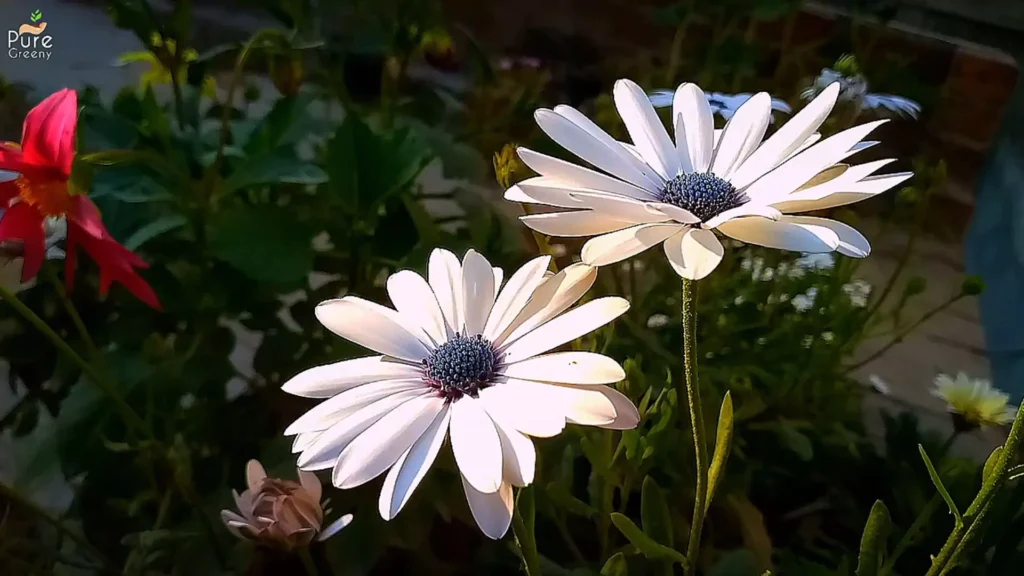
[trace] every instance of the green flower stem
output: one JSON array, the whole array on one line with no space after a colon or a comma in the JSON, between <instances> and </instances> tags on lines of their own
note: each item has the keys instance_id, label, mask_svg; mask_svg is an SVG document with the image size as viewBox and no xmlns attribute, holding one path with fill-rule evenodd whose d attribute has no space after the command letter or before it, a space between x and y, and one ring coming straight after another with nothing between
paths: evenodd
<instances>
[{"instance_id":1,"label":"green flower stem","mask_svg":"<svg viewBox=\"0 0 1024 576\"><path fill-rule=\"evenodd\" d=\"M529 576L541 576L541 572L539 554L536 545L532 521L529 527L524 520L519 504L519 498L517 498L513 511L513 516L512 520L513 524L514 542L525 566L525 573Z\"/></svg>"},{"instance_id":2,"label":"green flower stem","mask_svg":"<svg viewBox=\"0 0 1024 576\"><path fill-rule=\"evenodd\" d=\"M1024 433L1024 402L1019 408L1007 439L996 460L994 468L990 476L984 480L981 489L964 514L962 523L955 526L947 540L935 557L926 576L938 576L946 574L959 564L970 536L976 533L991 501L1006 480L1009 469L1014 461Z\"/></svg>"},{"instance_id":3,"label":"green flower stem","mask_svg":"<svg viewBox=\"0 0 1024 576\"><path fill-rule=\"evenodd\" d=\"M683 334L683 353L685 377L680 386L680 398L685 391L689 408L697 471L694 510L686 556L688 569L687 573L696 569L703 523L706 509L708 466L708 458L706 449L704 421L697 378L696 335L696 319L697 285L696 281L682 279L681 310Z\"/></svg>"},{"instance_id":4,"label":"green flower stem","mask_svg":"<svg viewBox=\"0 0 1024 576\"><path fill-rule=\"evenodd\" d=\"M13 489L0 481L0 496L31 512L50 525L60 533L66 536L103 566L105 572L111 572L110 563L103 553L96 548L82 536L70 529L43 509Z\"/></svg>"},{"instance_id":5,"label":"green flower stem","mask_svg":"<svg viewBox=\"0 0 1024 576\"><path fill-rule=\"evenodd\" d=\"M848 373L866 365L882 356L895 346L900 343L911 333L921 325L967 295L961 292L955 295L924 314L916 321L895 335L890 341L877 351L862 360L844 368L843 372Z\"/></svg>"},{"instance_id":6,"label":"green flower stem","mask_svg":"<svg viewBox=\"0 0 1024 576\"><path fill-rule=\"evenodd\" d=\"M310 553L308 547L301 547L298 551L298 555L308 576L318 576L318 571Z\"/></svg>"},{"instance_id":7,"label":"green flower stem","mask_svg":"<svg viewBox=\"0 0 1024 576\"><path fill-rule=\"evenodd\" d=\"M88 377L111 401L122 419L127 426L147 439L154 439L148 426L128 404L121 395L115 386L93 366L87 362L43 320L30 309L5 287L0 286L0 297L9 304L31 324L50 340L53 345L83 371Z\"/></svg>"},{"instance_id":8,"label":"green flower stem","mask_svg":"<svg viewBox=\"0 0 1024 576\"><path fill-rule=\"evenodd\" d=\"M67 313L72 320L80 336L88 349L93 361L99 361L99 353L98 349L90 335L81 317L73 303L67 294L64 284L60 280L57 275L51 268L44 266L42 271L53 286Z\"/></svg>"}]
</instances>

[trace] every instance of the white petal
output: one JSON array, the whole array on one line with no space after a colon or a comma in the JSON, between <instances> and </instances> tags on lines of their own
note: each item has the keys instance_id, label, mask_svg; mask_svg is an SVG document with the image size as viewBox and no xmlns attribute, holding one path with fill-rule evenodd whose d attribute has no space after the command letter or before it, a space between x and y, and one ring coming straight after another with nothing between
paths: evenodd
<instances>
[{"instance_id":1,"label":"white petal","mask_svg":"<svg viewBox=\"0 0 1024 576\"><path fill-rule=\"evenodd\" d=\"M302 470L298 470L298 475L300 484L307 492L312 499L318 503L320 502L322 495L322 486L318 478L314 473Z\"/></svg>"},{"instance_id":2,"label":"white petal","mask_svg":"<svg viewBox=\"0 0 1024 576\"><path fill-rule=\"evenodd\" d=\"M837 249L839 253L850 257L861 258L867 257L871 250L870 244L862 234L854 228L842 222L823 218L804 216L785 216L784 220L795 223L819 226L832 230L839 237L839 245Z\"/></svg>"},{"instance_id":3,"label":"white petal","mask_svg":"<svg viewBox=\"0 0 1024 576\"><path fill-rule=\"evenodd\" d=\"M549 156L535 152L526 148L518 148L518 152L520 157L526 165L541 175L550 179L559 181L571 186L587 189L609 192L639 199L654 199L652 193L640 187L635 186L625 181Z\"/></svg>"},{"instance_id":4,"label":"white petal","mask_svg":"<svg viewBox=\"0 0 1024 576\"><path fill-rule=\"evenodd\" d=\"M410 270L402 270L390 276L387 281L387 290L390 298L398 313L402 315L408 322L417 326L436 344L442 343L447 340L447 332L445 324L445 319L437 300L427 281L417 273Z\"/></svg>"},{"instance_id":5,"label":"white petal","mask_svg":"<svg viewBox=\"0 0 1024 576\"><path fill-rule=\"evenodd\" d=\"M620 365L612 359L603 355L589 352L573 351L569 352L561 352L530 358L507 366L500 372L508 377L540 381L574 384L606 384L618 382L625 378L625 373Z\"/></svg>"},{"instance_id":6,"label":"white petal","mask_svg":"<svg viewBox=\"0 0 1024 576\"><path fill-rule=\"evenodd\" d=\"M512 487L505 481L496 492L486 493L478 491L470 485L466 477L461 478L472 515L483 533L489 538L497 540L505 535L511 523L513 508L513 498Z\"/></svg>"},{"instance_id":7,"label":"white petal","mask_svg":"<svg viewBox=\"0 0 1024 576\"><path fill-rule=\"evenodd\" d=\"M530 436L539 437L552 437L560 433L565 428L565 418L560 407L550 404L541 404L528 394L529 390L506 385L502 383L482 390L479 395L479 400L493 420Z\"/></svg>"},{"instance_id":8,"label":"white petal","mask_svg":"<svg viewBox=\"0 0 1024 576\"><path fill-rule=\"evenodd\" d=\"M322 324L336 334L355 343L380 353L411 361L420 361L430 352L426 344L404 327L394 311L374 303L351 295L340 299L329 300L321 303L315 308L315 315Z\"/></svg>"},{"instance_id":9,"label":"white petal","mask_svg":"<svg viewBox=\"0 0 1024 576\"><path fill-rule=\"evenodd\" d=\"M324 398L333 396L351 388L375 381L418 377L422 372L419 367L379 356L371 356L342 361L308 369L294 376L282 385L282 390L293 395L311 398Z\"/></svg>"},{"instance_id":10,"label":"white petal","mask_svg":"<svg viewBox=\"0 0 1024 576\"><path fill-rule=\"evenodd\" d=\"M252 489L258 486L263 479L267 478L267 474L264 468L260 462L256 460L248 460L246 468L246 482L248 487Z\"/></svg>"},{"instance_id":11,"label":"white petal","mask_svg":"<svg viewBox=\"0 0 1024 576\"><path fill-rule=\"evenodd\" d=\"M462 268L463 272L463 309L465 328L465 333L469 335L476 335L481 333L486 323L487 317L493 305L495 292L493 271L489 262L482 256L474 250L470 249L465 255Z\"/></svg>"},{"instance_id":12,"label":"white petal","mask_svg":"<svg viewBox=\"0 0 1024 576\"><path fill-rule=\"evenodd\" d=\"M497 298L497 294L502 284L504 271L499 267L492 267L494 282L494 288L495 298Z\"/></svg>"},{"instance_id":13,"label":"white petal","mask_svg":"<svg viewBox=\"0 0 1024 576\"><path fill-rule=\"evenodd\" d=\"M644 202L629 198L598 193L582 192L570 192L569 196L577 201L583 207L607 214L617 219L635 223L646 223L667 221L672 218L663 213L649 210Z\"/></svg>"},{"instance_id":14,"label":"white petal","mask_svg":"<svg viewBox=\"0 0 1024 576\"><path fill-rule=\"evenodd\" d=\"M428 428L399 459L391 469L385 479L379 497L379 511L383 519L389 520L395 517L405 505L433 463L447 435L451 411L445 406Z\"/></svg>"},{"instance_id":15,"label":"white petal","mask_svg":"<svg viewBox=\"0 0 1024 576\"><path fill-rule=\"evenodd\" d=\"M317 439L300 455L297 461L299 467L305 470L319 470L333 468L341 453L357 438L371 426L400 406L414 399L424 397L427 393L420 391L406 391L388 397L368 405L342 419L319 435Z\"/></svg>"},{"instance_id":16,"label":"white petal","mask_svg":"<svg viewBox=\"0 0 1024 576\"><path fill-rule=\"evenodd\" d=\"M895 159L886 159L848 167L833 178L825 179L821 177L831 170L841 165L835 165L819 173L792 194L780 197L773 205L786 212L800 211L793 208L799 203L815 202L821 200L833 201L830 196L847 193L858 195L873 195L882 192L912 176L912 173L902 173L871 176L874 172L891 163Z\"/></svg>"},{"instance_id":17,"label":"white petal","mask_svg":"<svg viewBox=\"0 0 1024 576\"><path fill-rule=\"evenodd\" d=\"M509 187L504 193L504 199L513 202L533 204L534 203L539 203L536 199L525 193L520 186L517 184Z\"/></svg>"},{"instance_id":18,"label":"white petal","mask_svg":"<svg viewBox=\"0 0 1024 576\"><path fill-rule=\"evenodd\" d=\"M567 267L558 273L545 279L541 286L537 288L524 309L504 332L503 335L492 341L495 346L510 344L529 332L565 311L583 296L590 288L596 279L598 269L579 263Z\"/></svg>"},{"instance_id":19,"label":"white petal","mask_svg":"<svg viewBox=\"0 0 1024 576\"><path fill-rule=\"evenodd\" d=\"M461 330L462 322L461 314L462 282L462 267L457 257L451 252L441 249L434 249L431 254L428 265L428 281L441 309L447 324L449 335Z\"/></svg>"},{"instance_id":20,"label":"white petal","mask_svg":"<svg viewBox=\"0 0 1024 576\"><path fill-rule=\"evenodd\" d=\"M690 228L679 232L666 240L663 246L667 257L673 268L680 277L692 280L699 280L710 274L721 261L724 255L724 249L714 233L708 230L696 228Z\"/></svg>"},{"instance_id":21,"label":"white petal","mask_svg":"<svg viewBox=\"0 0 1024 576\"><path fill-rule=\"evenodd\" d=\"M332 468L343 450L356 438L372 425L397 407L413 399L424 396L427 392L420 390L409 390L396 393L366 405L342 418L318 435L314 441L304 449L298 458L297 463L300 468L311 471Z\"/></svg>"},{"instance_id":22,"label":"white petal","mask_svg":"<svg viewBox=\"0 0 1024 576\"><path fill-rule=\"evenodd\" d=\"M681 225L674 223L666 224L642 224L593 238L584 245L581 255L583 261L587 264L593 266L603 266L623 260L635 255L663 241L680 229Z\"/></svg>"},{"instance_id":23,"label":"white petal","mask_svg":"<svg viewBox=\"0 0 1024 576\"><path fill-rule=\"evenodd\" d=\"M483 333L486 338L492 342L508 328L520 313L539 286L544 281L545 275L551 260L550 256L541 256L528 262L513 274L498 296L489 316Z\"/></svg>"},{"instance_id":24,"label":"white petal","mask_svg":"<svg viewBox=\"0 0 1024 576\"><path fill-rule=\"evenodd\" d=\"M300 453L306 449L315 442L318 437L322 434L322 431L314 431L316 432L301 433L296 435L293 441L292 449L292 453Z\"/></svg>"},{"instance_id":25,"label":"white petal","mask_svg":"<svg viewBox=\"0 0 1024 576\"><path fill-rule=\"evenodd\" d=\"M292 435L307 432L325 430L347 416L367 405L393 394L408 390L428 390L421 378L414 379L388 380L371 383L350 389L324 401L308 411L289 426L285 431L285 435Z\"/></svg>"},{"instance_id":26,"label":"white petal","mask_svg":"<svg viewBox=\"0 0 1024 576\"><path fill-rule=\"evenodd\" d=\"M582 211L561 212L527 215L519 218L529 228L546 235L565 237L571 237L590 236L623 229L634 225L634 222L624 221L607 214L591 210L580 210Z\"/></svg>"},{"instance_id":27,"label":"white petal","mask_svg":"<svg viewBox=\"0 0 1024 576\"><path fill-rule=\"evenodd\" d=\"M585 425L603 426L613 423L616 418L616 411L613 402L602 391L608 387L600 386L574 387L523 380L510 380L500 386L508 387L516 393L532 399L535 404L548 404L560 411L567 422Z\"/></svg>"},{"instance_id":28,"label":"white petal","mask_svg":"<svg viewBox=\"0 0 1024 576\"><path fill-rule=\"evenodd\" d=\"M616 413L615 419L612 422L599 426L606 429L621 430L633 429L639 424L640 416L636 407L627 397L611 387L603 386L593 388L604 395L612 404Z\"/></svg>"},{"instance_id":29,"label":"white petal","mask_svg":"<svg viewBox=\"0 0 1024 576\"><path fill-rule=\"evenodd\" d=\"M700 222L700 219L687 210L673 205L660 202L645 203L646 208L659 212L669 217L676 222L683 224L695 224Z\"/></svg>"},{"instance_id":30,"label":"white petal","mask_svg":"<svg viewBox=\"0 0 1024 576\"><path fill-rule=\"evenodd\" d=\"M494 424L484 407L482 402L469 396L464 396L451 405L451 443L456 462L464 478L479 492L490 493L497 491L502 481L502 457L501 444Z\"/></svg>"},{"instance_id":31,"label":"white petal","mask_svg":"<svg viewBox=\"0 0 1024 576\"><path fill-rule=\"evenodd\" d=\"M881 120L854 127L838 133L814 145L790 159L753 183L743 191L746 195L762 204L770 203L787 195L801 186L826 168L842 160L853 153L852 147L885 121Z\"/></svg>"},{"instance_id":32,"label":"white petal","mask_svg":"<svg viewBox=\"0 0 1024 576\"><path fill-rule=\"evenodd\" d=\"M316 541L324 541L349 525L352 521L354 517L352 514L346 514L324 527L317 536Z\"/></svg>"},{"instance_id":33,"label":"white petal","mask_svg":"<svg viewBox=\"0 0 1024 576\"><path fill-rule=\"evenodd\" d=\"M769 138L743 163L730 180L737 189L741 189L769 171L779 164L807 141L821 125L832 111L839 93L839 83L832 83L821 94L794 116Z\"/></svg>"},{"instance_id":34,"label":"white petal","mask_svg":"<svg viewBox=\"0 0 1024 576\"><path fill-rule=\"evenodd\" d=\"M662 183L656 173L633 156L617 142L601 130L592 132L560 114L550 110L540 109L535 114L535 119L543 131L557 143L580 158L618 178L651 192L658 191Z\"/></svg>"},{"instance_id":35,"label":"white petal","mask_svg":"<svg viewBox=\"0 0 1024 576\"><path fill-rule=\"evenodd\" d=\"M721 139L716 148L710 171L722 178L728 179L742 164L761 142L771 117L771 98L767 93L761 92L748 99L727 122Z\"/></svg>"},{"instance_id":36,"label":"white petal","mask_svg":"<svg viewBox=\"0 0 1024 576\"><path fill-rule=\"evenodd\" d=\"M811 253L820 253L833 251L839 247L839 238L833 231L817 226L804 225L782 221L776 221L755 217L730 220L717 227L723 233L742 242L780 249Z\"/></svg>"},{"instance_id":37,"label":"white petal","mask_svg":"<svg viewBox=\"0 0 1024 576\"><path fill-rule=\"evenodd\" d=\"M740 206L724 211L718 215L710 219L701 226L709 230L715 228L723 222L736 218L750 216L757 216L774 220L778 220L781 216L781 212L770 206L759 204L755 202L748 202Z\"/></svg>"},{"instance_id":38,"label":"white petal","mask_svg":"<svg viewBox=\"0 0 1024 576\"><path fill-rule=\"evenodd\" d=\"M630 305L627 300L616 297L604 297L586 303L546 323L509 345L504 351L504 362L511 364L540 354L580 337L610 322L627 311Z\"/></svg>"},{"instance_id":39,"label":"white petal","mask_svg":"<svg viewBox=\"0 0 1024 576\"><path fill-rule=\"evenodd\" d=\"M649 165L656 170L661 177L667 180L675 177L680 169L678 157L672 142L645 92L636 84L629 80L623 79L616 82L613 91L614 102L635 146Z\"/></svg>"},{"instance_id":40,"label":"white petal","mask_svg":"<svg viewBox=\"0 0 1024 576\"><path fill-rule=\"evenodd\" d=\"M865 200L887 191L912 177L913 173L906 172L902 173L891 174L868 177L859 182L849 186L846 191L830 193L820 198L804 200L797 198L801 193L794 194L782 201L775 203L776 207L785 213L819 210L841 206Z\"/></svg>"},{"instance_id":41,"label":"white petal","mask_svg":"<svg viewBox=\"0 0 1024 576\"><path fill-rule=\"evenodd\" d=\"M569 192L580 191L588 191L587 188L564 182L557 179L542 176L525 180L509 189L519 188L522 195L528 199L529 203L540 204L562 208L579 209L584 207L580 201L571 197ZM600 192L607 194L614 194L611 192ZM508 192L505 197L508 198Z\"/></svg>"},{"instance_id":42,"label":"white petal","mask_svg":"<svg viewBox=\"0 0 1024 576\"><path fill-rule=\"evenodd\" d=\"M705 94L696 84L684 83L677 88L673 100L673 124L675 131L677 153L683 158L681 167L685 170L688 163L690 172L708 172L714 148L713 136L714 132L714 122L713 115Z\"/></svg>"},{"instance_id":43,"label":"white petal","mask_svg":"<svg viewBox=\"0 0 1024 576\"><path fill-rule=\"evenodd\" d=\"M534 479L536 460L536 450L532 441L512 426L504 427L500 422L494 421L501 444L503 469L503 478L515 486L523 487L532 483Z\"/></svg>"},{"instance_id":44,"label":"white petal","mask_svg":"<svg viewBox=\"0 0 1024 576\"><path fill-rule=\"evenodd\" d=\"M372 425L348 445L341 453L333 471L333 482L336 487L346 489L358 486L375 478L396 462L399 457L421 436L444 406L444 399L432 395L413 399L393 410Z\"/></svg>"}]
</instances>

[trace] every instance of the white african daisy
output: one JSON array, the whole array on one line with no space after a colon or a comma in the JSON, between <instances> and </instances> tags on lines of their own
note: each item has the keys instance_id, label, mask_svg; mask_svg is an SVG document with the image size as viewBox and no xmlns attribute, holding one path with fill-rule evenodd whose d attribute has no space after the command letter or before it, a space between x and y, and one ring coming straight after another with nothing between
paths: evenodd
<instances>
[{"instance_id":1,"label":"white african daisy","mask_svg":"<svg viewBox=\"0 0 1024 576\"><path fill-rule=\"evenodd\" d=\"M731 94L716 92L710 92L705 95L713 113L718 115L728 121L743 104L754 95L750 93ZM652 105L658 108L673 106L674 92L670 90L656 90L649 95ZM786 101L772 96L771 103L772 110L788 114L792 114L792 109ZM774 114L770 117L770 122L774 123Z\"/></svg>"},{"instance_id":2,"label":"white african daisy","mask_svg":"<svg viewBox=\"0 0 1024 576\"><path fill-rule=\"evenodd\" d=\"M921 106L917 102L899 95L869 92L869 85L866 79L859 74L844 75L841 71L825 68L814 81L812 85L801 93L801 97L806 100L813 99L827 87L835 83L840 83L839 100L852 103L856 107L858 115L862 110L875 110L898 116L903 116L916 119L921 111Z\"/></svg>"},{"instance_id":3,"label":"white african daisy","mask_svg":"<svg viewBox=\"0 0 1024 576\"><path fill-rule=\"evenodd\" d=\"M614 90L614 101L634 144L616 141L577 110L568 106L538 110L535 116L540 128L563 147L607 173L601 173L520 147L521 160L542 176L526 180L506 190L506 200L547 205L568 210L520 217L524 223L538 232L554 236L595 236L583 246L582 261L598 267L620 261L662 242L671 265L681 277L696 280L708 275L722 260L724 249L713 230L740 241L776 248L815 253L836 251L854 257L865 257L871 248L865 238L850 226L833 220L790 214L848 204L883 192L910 177L911 173L871 176L892 159L851 166L836 163L874 143L861 142L881 121L855 127L820 141L817 131L835 104L839 85L831 86L762 143L770 117L771 99L765 92L748 99L721 131L713 130L712 112L703 93L695 84L683 84L676 91L672 116L676 138L673 144L643 89L627 79L618 81Z\"/></svg>"},{"instance_id":4,"label":"white african daisy","mask_svg":"<svg viewBox=\"0 0 1024 576\"><path fill-rule=\"evenodd\" d=\"M946 402L948 411L962 419L963 422L953 421L965 430L983 426L998 426L1007 424L1013 421L1017 408L1011 405L1009 395L993 387L988 379L975 379L960 371L955 378L940 373L935 379L932 394Z\"/></svg>"},{"instance_id":5,"label":"white african daisy","mask_svg":"<svg viewBox=\"0 0 1024 576\"><path fill-rule=\"evenodd\" d=\"M389 276L387 289L395 310L352 296L321 303L316 309L317 320L336 334L381 354L312 368L292 378L282 388L291 394L328 399L295 421L284 433L296 436L293 447L301 470L333 469L334 486L353 489L390 469L380 493L379 510L385 520L398 514L428 470L449 433L471 512L484 534L496 540L506 533L512 514L512 486L526 486L534 480L535 450L528 436L547 437L558 434L568 422L621 430L635 427L640 417L628 398L606 385L624 379L623 369L611 358L588 352L548 352L610 322L628 309L628 301L615 297L599 298L566 312L594 284L596 269L577 263L554 275L546 274L549 256L538 257L517 270L499 291L503 272L471 249L461 263L453 253L435 249L429 260L428 279L406 269Z\"/></svg>"}]
</instances>

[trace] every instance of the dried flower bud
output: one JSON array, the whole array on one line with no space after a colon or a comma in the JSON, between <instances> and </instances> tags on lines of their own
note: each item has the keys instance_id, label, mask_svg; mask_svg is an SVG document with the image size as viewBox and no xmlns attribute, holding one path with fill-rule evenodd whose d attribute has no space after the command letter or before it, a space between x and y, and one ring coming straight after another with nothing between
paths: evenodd
<instances>
[{"instance_id":1,"label":"dried flower bud","mask_svg":"<svg viewBox=\"0 0 1024 576\"><path fill-rule=\"evenodd\" d=\"M322 487L315 474L299 470L299 482L268 477L262 465L257 460L250 460L246 469L247 489L240 494L233 492L238 512L222 509L221 518L232 533L241 538L252 540L265 545L290 551L308 545L314 540L324 540L349 524L353 518L351 514L343 516L327 527L322 526L324 511L320 502Z\"/></svg>"},{"instance_id":2,"label":"dried flower bud","mask_svg":"<svg viewBox=\"0 0 1024 576\"><path fill-rule=\"evenodd\" d=\"M504 145L500 151L494 154L493 161L493 165L497 181L503 189L507 189L517 182L519 176L525 168L525 166L518 157L517 149L517 145L513 143L509 143Z\"/></svg>"}]
</instances>

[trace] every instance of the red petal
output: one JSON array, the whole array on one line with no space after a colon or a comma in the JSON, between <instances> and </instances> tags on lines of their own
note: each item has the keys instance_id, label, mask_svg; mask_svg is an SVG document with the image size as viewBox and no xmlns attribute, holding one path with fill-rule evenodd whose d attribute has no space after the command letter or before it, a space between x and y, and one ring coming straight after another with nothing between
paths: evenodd
<instances>
[{"instance_id":1,"label":"red petal","mask_svg":"<svg viewBox=\"0 0 1024 576\"><path fill-rule=\"evenodd\" d=\"M48 97L28 113L23 126L22 147L25 161L32 164L59 169L66 179L70 176L74 151L78 109L77 94L74 90L64 89Z\"/></svg>"},{"instance_id":2,"label":"red petal","mask_svg":"<svg viewBox=\"0 0 1024 576\"><path fill-rule=\"evenodd\" d=\"M6 209L10 202L10 201L19 196L20 192L15 180L6 181L0 182L0 209Z\"/></svg>"},{"instance_id":3,"label":"red petal","mask_svg":"<svg viewBox=\"0 0 1024 576\"><path fill-rule=\"evenodd\" d=\"M0 142L0 169L21 173L32 167L25 159L21 149L16 144L7 142Z\"/></svg>"},{"instance_id":4,"label":"red petal","mask_svg":"<svg viewBox=\"0 0 1024 576\"><path fill-rule=\"evenodd\" d=\"M71 282L75 265L75 249L80 245L100 267L100 293L105 295L113 281L122 284L137 298L155 309L162 309L154 291L136 271L135 268L145 268L149 265L137 255L116 241L109 233L103 224L97 207L86 196L74 196L75 208L68 220L68 237L66 263L67 282Z\"/></svg>"},{"instance_id":5,"label":"red petal","mask_svg":"<svg viewBox=\"0 0 1024 576\"><path fill-rule=\"evenodd\" d=\"M44 218L35 208L25 202L19 202L7 210L0 219L0 241L9 240L19 240L23 243L24 259L22 281L26 282L37 275L45 258L45 234L43 226Z\"/></svg>"}]
</instances>

